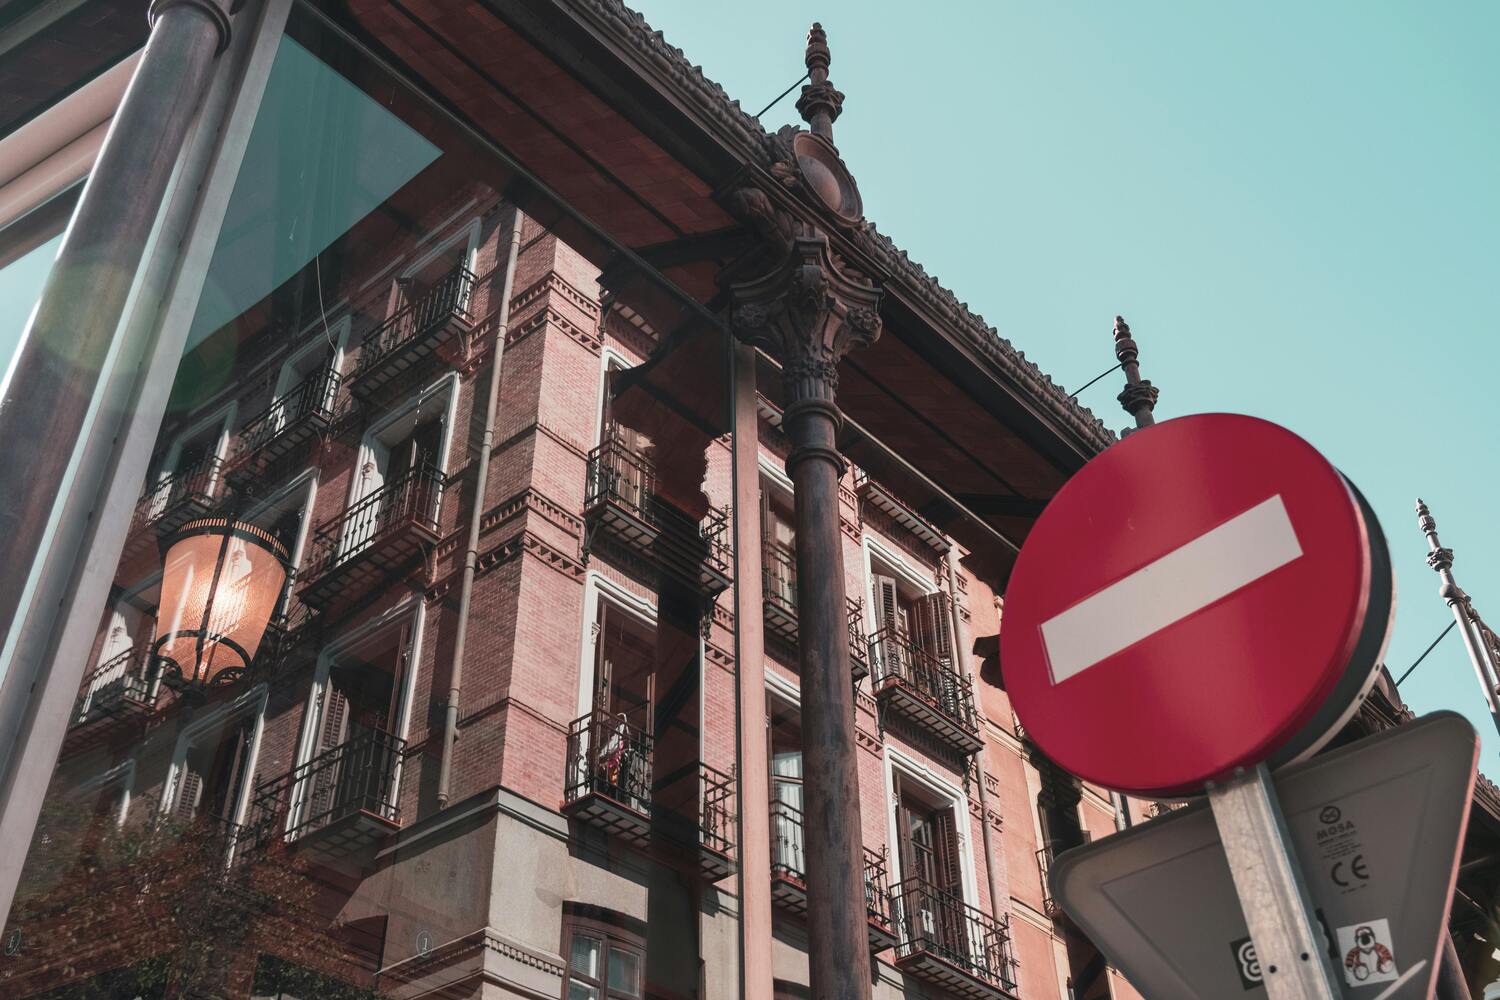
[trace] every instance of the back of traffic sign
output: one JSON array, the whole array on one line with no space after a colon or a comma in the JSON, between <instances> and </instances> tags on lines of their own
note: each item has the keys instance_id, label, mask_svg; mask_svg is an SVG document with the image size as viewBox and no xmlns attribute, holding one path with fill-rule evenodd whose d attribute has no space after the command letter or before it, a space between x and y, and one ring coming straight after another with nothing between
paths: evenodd
<instances>
[{"instance_id":1,"label":"back of traffic sign","mask_svg":"<svg viewBox=\"0 0 1500 1000\"><path fill-rule=\"evenodd\" d=\"M1016 713L1032 739L1061 767L1107 787L1157 798L1200 791L1205 783L1263 762L1275 766L1313 751L1343 721L1371 681L1390 627L1394 585L1380 526L1356 490L1309 444L1277 424L1238 414L1205 414L1179 418L1138 431L1090 461L1051 501L1027 538L1007 589L1001 638L1001 665Z\"/></svg>"},{"instance_id":2,"label":"back of traffic sign","mask_svg":"<svg viewBox=\"0 0 1500 1000\"><path fill-rule=\"evenodd\" d=\"M1470 724L1454 713L1440 712L1279 772L1273 782L1345 996L1357 1000L1413 1000L1430 997L1475 778L1479 742ZM1259 962L1209 808L1201 803L1061 856L1053 868L1053 893L1068 914L1143 994L1160 1000L1265 996L1265 979L1278 973Z\"/></svg>"}]
</instances>

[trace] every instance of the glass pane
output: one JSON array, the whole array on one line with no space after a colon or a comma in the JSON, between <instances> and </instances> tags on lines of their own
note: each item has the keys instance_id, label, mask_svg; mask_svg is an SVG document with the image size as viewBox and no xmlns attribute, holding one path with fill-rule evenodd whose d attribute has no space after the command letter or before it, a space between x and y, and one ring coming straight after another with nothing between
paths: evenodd
<instances>
[{"instance_id":1,"label":"glass pane","mask_svg":"<svg viewBox=\"0 0 1500 1000\"><path fill-rule=\"evenodd\" d=\"M571 979L568 988L568 1000L597 1000L600 992L597 988Z\"/></svg>"},{"instance_id":2,"label":"glass pane","mask_svg":"<svg viewBox=\"0 0 1500 1000\"><path fill-rule=\"evenodd\" d=\"M610 992L632 997L640 995L640 955L617 948L611 947L609 955L609 988Z\"/></svg>"},{"instance_id":3,"label":"glass pane","mask_svg":"<svg viewBox=\"0 0 1500 1000\"><path fill-rule=\"evenodd\" d=\"M574 932L572 939L572 945L570 961L571 968L597 981L602 978L599 965L602 946L602 940Z\"/></svg>"},{"instance_id":4,"label":"glass pane","mask_svg":"<svg viewBox=\"0 0 1500 1000\"><path fill-rule=\"evenodd\" d=\"M592 211L639 214L639 206L587 160L568 160L563 178L530 179L508 143L536 139L492 81L431 101L351 39L391 52L435 26L365 18L369 5L337 3L324 12L297 4L275 49L155 445L144 468L109 603L86 616L94 635L64 746L6 930L5 996L68 996L401 997L462 976L486 927L536 954L557 953L567 900L660 929L665 945L649 959L619 951L607 969L603 935L573 937L569 967L630 997L696 980L710 947L697 914L703 884L662 867L624 892L616 875L667 829L733 829L734 726L700 752L702 719L735 717L729 339L718 318L550 193L557 180L597 194ZM471 588L459 738L445 767L444 730L464 586ZM477 462L495 365L501 370L492 462L482 490ZM713 927L715 978L736 980L728 917ZM497 800L511 805L482 823L446 822L441 813ZM464 584L462 540L476 521L482 530L478 572ZM21 288L0 298L0 335L36 295ZM598 1000L595 988L557 980L553 991ZM491 8L475 3L464 12L506 32ZM607 602L589 580L595 572L611 580ZM21 264L42 275L43 246Z\"/></svg>"}]
</instances>

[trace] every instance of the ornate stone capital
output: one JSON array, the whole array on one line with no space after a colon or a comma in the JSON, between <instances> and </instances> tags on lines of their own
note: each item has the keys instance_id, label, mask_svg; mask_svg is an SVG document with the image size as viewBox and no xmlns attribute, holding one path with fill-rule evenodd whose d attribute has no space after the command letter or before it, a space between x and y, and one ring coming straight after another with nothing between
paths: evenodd
<instances>
[{"instance_id":1,"label":"ornate stone capital","mask_svg":"<svg viewBox=\"0 0 1500 1000\"><path fill-rule=\"evenodd\" d=\"M1444 547L1438 547L1428 553L1426 560L1429 566L1436 571L1441 571L1452 567L1454 556L1452 549Z\"/></svg>"},{"instance_id":2,"label":"ornate stone capital","mask_svg":"<svg viewBox=\"0 0 1500 1000\"><path fill-rule=\"evenodd\" d=\"M1150 380L1144 380L1127 385L1117 398L1124 409L1133 416L1142 409L1149 410L1153 409L1159 395L1159 390L1151 384Z\"/></svg>"},{"instance_id":3,"label":"ornate stone capital","mask_svg":"<svg viewBox=\"0 0 1500 1000\"><path fill-rule=\"evenodd\" d=\"M738 337L769 352L782 363L789 408L795 403L817 400L832 404L837 384L836 364L853 349L873 343L879 337L881 289L831 251L826 235L796 235L781 263L762 277L732 286L732 325Z\"/></svg>"}]
</instances>

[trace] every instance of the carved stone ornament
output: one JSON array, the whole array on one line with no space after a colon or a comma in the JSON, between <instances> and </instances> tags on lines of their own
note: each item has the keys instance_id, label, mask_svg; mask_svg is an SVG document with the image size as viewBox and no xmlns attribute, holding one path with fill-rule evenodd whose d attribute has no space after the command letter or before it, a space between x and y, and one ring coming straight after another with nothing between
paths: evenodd
<instances>
[{"instance_id":1,"label":"carved stone ornament","mask_svg":"<svg viewBox=\"0 0 1500 1000\"><path fill-rule=\"evenodd\" d=\"M825 235L798 235L791 240L791 248L777 267L758 279L733 285L732 324L737 335L748 343L764 349L782 362L789 400L820 399L832 401L837 382L836 365L850 350L873 343L879 337L881 290L831 252Z\"/></svg>"}]
</instances>

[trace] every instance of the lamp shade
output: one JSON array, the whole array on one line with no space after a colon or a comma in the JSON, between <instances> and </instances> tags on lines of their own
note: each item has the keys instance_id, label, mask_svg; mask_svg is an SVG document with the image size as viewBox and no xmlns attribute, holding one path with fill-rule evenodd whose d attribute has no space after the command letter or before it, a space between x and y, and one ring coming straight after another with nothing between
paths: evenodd
<instances>
[{"instance_id":1,"label":"lamp shade","mask_svg":"<svg viewBox=\"0 0 1500 1000\"><path fill-rule=\"evenodd\" d=\"M167 673L188 684L220 683L240 678L255 656L287 580L286 550L272 535L257 526L230 518L209 518L188 523L173 536L165 558L157 623L156 657Z\"/></svg>"}]
</instances>

